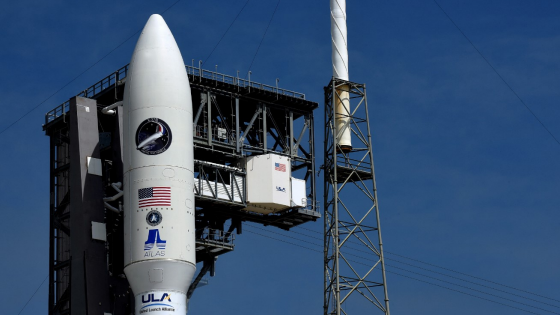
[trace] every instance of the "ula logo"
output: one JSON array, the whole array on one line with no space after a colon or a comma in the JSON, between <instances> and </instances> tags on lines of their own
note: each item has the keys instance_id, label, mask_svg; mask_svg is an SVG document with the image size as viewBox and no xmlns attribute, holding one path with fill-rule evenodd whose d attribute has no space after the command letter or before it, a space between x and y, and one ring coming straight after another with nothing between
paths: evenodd
<instances>
[{"instance_id":1,"label":"ula logo","mask_svg":"<svg viewBox=\"0 0 560 315\"><path fill-rule=\"evenodd\" d=\"M164 293L160 299L155 298L153 293L149 294L143 294L142 297L142 303L158 302L162 302L166 300L169 302L172 302L170 298L170 294L166 293Z\"/></svg>"},{"instance_id":2,"label":"ula logo","mask_svg":"<svg viewBox=\"0 0 560 315\"><path fill-rule=\"evenodd\" d=\"M162 303L160 302L167 302L171 303L170 294L164 292L160 299L156 298L153 292L149 294L142 294L142 303L149 303L141 308L140 311L141 315L143 313L155 311L175 311L174 305ZM157 308L149 308L155 306L162 306ZM144 309L148 308L150 309Z\"/></svg>"},{"instance_id":3,"label":"ula logo","mask_svg":"<svg viewBox=\"0 0 560 315\"><path fill-rule=\"evenodd\" d=\"M276 191L285 192L286 192L286 189L278 186L276 186Z\"/></svg>"},{"instance_id":4,"label":"ula logo","mask_svg":"<svg viewBox=\"0 0 560 315\"><path fill-rule=\"evenodd\" d=\"M153 230L149 230L149 233L147 241L145 243L145 248L144 248L146 251L154 249L153 248L155 244L159 250L164 250L166 246L166 242L165 240L161 240L159 230L157 229L151 229Z\"/></svg>"}]
</instances>

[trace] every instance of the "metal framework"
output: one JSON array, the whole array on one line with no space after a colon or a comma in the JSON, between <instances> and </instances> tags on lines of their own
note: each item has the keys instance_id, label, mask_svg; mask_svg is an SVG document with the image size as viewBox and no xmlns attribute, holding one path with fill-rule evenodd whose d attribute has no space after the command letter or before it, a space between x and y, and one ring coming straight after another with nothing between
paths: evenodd
<instances>
[{"instance_id":1,"label":"metal framework","mask_svg":"<svg viewBox=\"0 0 560 315\"><path fill-rule=\"evenodd\" d=\"M208 271L213 276L214 264L218 256L234 250L234 233L242 233L242 222L248 221L288 230L292 227L320 218L316 196L313 118L313 110L319 107L317 103L306 100L304 94L186 65L190 82L193 101L193 125L195 169L196 258L203 265L187 293L190 298ZM69 232L75 229L75 221L81 217L80 206L70 207L70 190L82 191L70 184L77 178L92 176L85 168L79 170L71 165L81 165L81 141L75 137L81 129L73 127L75 108L87 101L90 112L97 112L94 125L89 122L87 134L95 145L94 150L103 164L101 177L94 177L97 184L88 186L85 191L95 190L101 196L94 201L103 203L103 198L115 195L112 184L122 181L122 161L121 142L122 112L119 107L115 116L101 114L100 109L122 100L128 69L128 64L47 113L43 127L51 142L50 165L51 177L49 285L49 314L100 313L93 305L85 305L92 290L104 293L103 309L115 313L130 313L134 304L123 275L123 231L119 200L110 200L93 210L103 216L96 221L106 223L107 237L106 243L91 239L90 229L82 227L91 219L85 217L79 222L80 239ZM292 175L306 180L308 202L305 207L297 206L267 215L247 211L245 172L236 163L247 156L272 153L290 158ZM104 246L104 252L95 257L103 257L103 262L76 268L78 262L86 261L85 256L78 257L76 253L86 252L86 242ZM83 291L84 285L71 285L76 278L87 284L95 282L90 279L104 279L110 289L98 284L89 291ZM86 202L84 198L78 196L73 202ZM70 306L84 304L83 310Z\"/></svg>"},{"instance_id":2,"label":"metal framework","mask_svg":"<svg viewBox=\"0 0 560 315\"><path fill-rule=\"evenodd\" d=\"M50 136L50 202L49 275L49 301L57 301L56 305L49 303L49 314L69 314L70 304L70 225L69 221L70 217L69 202L70 197L69 190L70 186L69 177L69 169L70 165L69 154L69 127L65 124L62 128L52 129Z\"/></svg>"},{"instance_id":3,"label":"metal framework","mask_svg":"<svg viewBox=\"0 0 560 315\"><path fill-rule=\"evenodd\" d=\"M44 129L50 138L50 230L49 267L49 314L96 313L112 310L124 313L127 307L126 293L128 285L125 279L118 276L122 271L122 246L117 240L122 238L122 228L119 223L120 215L105 211L103 204L104 191L108 180L115 179L117 165L104 165L105 176L89 172L86 161L91 158L116 161L115 153L120 156L120 141L112 141L115 146L110 146L111 138L107 139L107 133L98 131L97 101L76 96L68 101L68 109L59 120ZM92 237L92 223L104 223L107 230L106 243ZM115 135L119 135L117 126ZM104 121L105 126L110 122Z\"/></svg>"},{"instance_id":4,"label":"metal framework","mask_svg":"<svg viewBox=\"0 0 560 315\"><path fill-rule=\"evenodd\" d=\"M375 180L370 128L365 85L334 78L325 89L325 128L324 201L324 315L350 314L358 308L361 315L365 310L372 314L390 314L386 282L377 193ZM340 99L341 89L348 90L352 108L342 113L335 112L335 101ZM349 127L352 134L352 151L346 152L338 143L339 135ZM349 123L336 130L335 117L349 117Z\"/></svg>"}]
</instances>

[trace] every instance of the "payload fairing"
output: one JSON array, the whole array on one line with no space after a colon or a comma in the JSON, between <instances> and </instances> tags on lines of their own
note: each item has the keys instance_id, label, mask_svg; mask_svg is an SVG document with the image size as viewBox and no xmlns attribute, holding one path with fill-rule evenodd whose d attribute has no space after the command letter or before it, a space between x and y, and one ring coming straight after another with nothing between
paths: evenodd
<instances>
[{"instance_id":1,"label":"payload fairing","mask_svg":"<svg viewBox=\"0 0 560 315\"><path fill-rule=\"evenodd\" d=\"M123 140L125 241L125 273L135 297L136 314L150 313L155 314L185 314L187 306L186 294L196 269L193 170L192 102L189 81L181 54L174 38L162 17L158 15L152 15L143 29L132 56L128 72L124 95Z\"/></svg>"}]
</instances>

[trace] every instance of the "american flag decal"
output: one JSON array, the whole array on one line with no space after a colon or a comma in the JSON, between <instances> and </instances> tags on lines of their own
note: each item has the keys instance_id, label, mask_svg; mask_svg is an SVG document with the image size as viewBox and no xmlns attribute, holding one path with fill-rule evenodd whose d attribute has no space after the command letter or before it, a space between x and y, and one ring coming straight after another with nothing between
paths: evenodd
<instances>
[{"instance_id":1,"label":"american flag decal","mask_svg":"<svg viewBox=\"0 0 560 315\"><path fill-rule=\"evenodd\" d=\"M162 206L171 206L171 187L150 187L148 188L143 188L138 190L139 207Z\"/></svg>"},{"instance_id":2,"label":"american flag decal","mask_svg":"<svg viewBox=\"0 0 560 315\"><path fill-rule=\"evenodd\" d=\"M286 165L281 163L275 163L275 170L283 172L286 172Z\"/></svg>"}]
</instances>

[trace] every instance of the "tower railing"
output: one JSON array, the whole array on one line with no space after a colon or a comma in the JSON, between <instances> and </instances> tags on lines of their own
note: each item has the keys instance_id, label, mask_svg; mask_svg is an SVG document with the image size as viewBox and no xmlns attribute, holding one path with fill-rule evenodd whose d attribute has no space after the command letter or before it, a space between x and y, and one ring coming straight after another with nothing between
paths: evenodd
<instances>
[{"instance_id":1,"label":"tower railing","mask_svg":"<svg viewBox=\"0 0 560 315\"><path fill-rule=\"evenodd\" d=\"M237 86L241 88L252 88L295 98L305 99L305 94L281 88L260 83L245 79L224 74L192 66L186 65L186 69L191 78L196 77L213 80L221 83L225 83ZM127 64L104 78L88 88L78 93L76 96L85 97L93 97L111 87L122 83L127 77L129 64ZM69 101L66 101L45 114L45 125L68 112L69 106Z\"/></svg>"}]
</instances>

